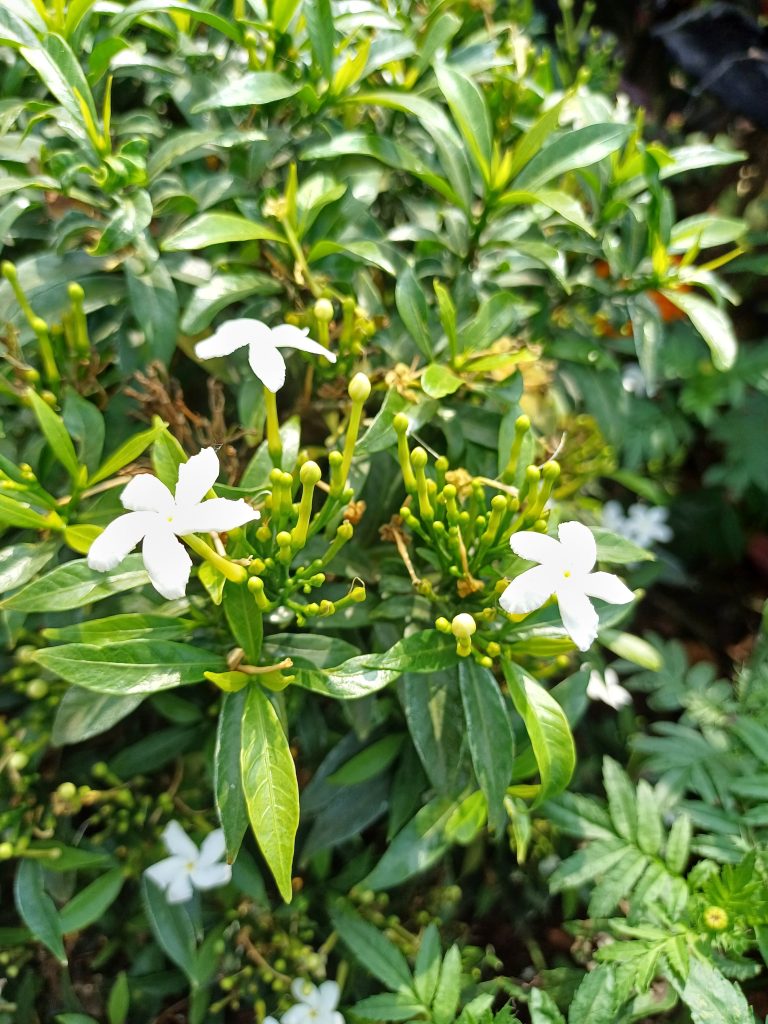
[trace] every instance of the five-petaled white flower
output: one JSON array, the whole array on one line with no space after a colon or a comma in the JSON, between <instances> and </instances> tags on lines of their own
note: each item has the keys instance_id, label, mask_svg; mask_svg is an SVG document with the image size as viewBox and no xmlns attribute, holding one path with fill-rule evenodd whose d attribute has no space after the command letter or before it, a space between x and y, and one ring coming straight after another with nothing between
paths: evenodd
<instances>
[{"instance_id":1,"label":"five-petaled white flower","mask_svg":"<svg viewBox=\"0 0 768 1024\"><path fill-rule=\"evenodd\" d=\"M510 583L500 597L500 605L507 613L526 614L542 606L552 595L556 596L565 629L580 650L586 651L597 637L599 618L589 598L594 597L613 604L624 604L634 599L632 592L616 575L605 572L592 572L597 556L595 540L590 530L579 522L565 522L558 527L559 540L536 532L526 531L514 534L510 540L511 549L521 557L541 564L524 572Z\"/></svg>"},{"instance_id":2,"label":"five-petaled white flower","mask_svg":"<svg viewBox=\"0 0 768 1024\"><path fill-rule=\"evenodd\" d=\"M272 329L257 319L241 318L222 323L211 336L195 345L195 355L204 360L226 356L243 347L248 347L249 363L254 373L269 391L275 393L284 385L286 374L286 364L280 348L293 348L313 354L323 356L332 363L336 361L336 355L317 342L307 337L308 329L301 329L284 323Z\"/></svg>"},{"instance_id":3,"label":"five-petaled white flower","mask_svg":"<svg viewBox=\"0 0 768 1024\"><path fill-rule=\"evenodd\" d=\"M230 865L222 862L225 850L224 834L220 828L207 835L199 849L177 821L171 821L164 830L162 838L170 856L147 868L144 875L163 890L169 903L180 903L188 901L192 897L194 889L205 890L227 885L231 878L232 870Z\"/></svg>"},{"instance_id":4,"label":"five-petaled white flower","mask_svg":"<svg viewBox=\"0 0 768 1024\"><path fill-rule=\"evenodd\" d=\"M302 979L295 979L291 985L291 993L298 1002L283 1014L280 1024L344 1024L344 1018L337 1009L340 993L339 985L334 981L325 981L317 987ZM278 1024L274 1017L266 1017L263 1024Z\"/></svg>"},{"instance_id":5,"label":"five-petaled white flower","mask_svg":"<svg viewBox=\"0 0 768 1024\"><path fill-rule=\"evenodd\" d=\"M180 465L174 496L160 480L150 474L135 476L121 493L121 503L130 511L114 520L91 545L87 560L90 568L99 571L112 571L140 541L143 561L154 588L168 600L180 598L185 594L192 564L185 547L175 538L195 533L224 532L259 518L260 513L244 501L219 498L203 500L218 477L220 461L210 446Z\"/></svg>"},{"instance_id":6,"label":"five-petaled white flower","mask_svg":"<svg viewBox=\"0 0 768 1024\"><path fill-rule=\"evenodd\" d=\"M632 697L628 690L621 686L617 672L611 668L606 668L602 675L596 670L591 671L586 692L588 698L594 701L600 701L618 711L622 707L632 703Z\"/></svg>"},{"instance_id":7,"label":"five-petaled white flower","mask_svg":"<svg viewBox=\"0 0 768 1024\"><path fill-rule=\"evenodd\" d=\"M669 511L663 506L648 506L638 502L631 504L625 514L619 501L608 501L603 508L603 526L613 532L644 548L649 548L658 543L664 543L672 540L673 532L667 522Z\"/></svg>"}]
</instances>

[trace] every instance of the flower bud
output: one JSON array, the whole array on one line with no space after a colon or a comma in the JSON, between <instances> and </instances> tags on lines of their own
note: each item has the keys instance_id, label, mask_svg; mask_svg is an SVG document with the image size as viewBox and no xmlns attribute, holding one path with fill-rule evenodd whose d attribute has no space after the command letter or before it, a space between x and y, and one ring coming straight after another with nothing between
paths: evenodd
<instances>
[{"instance_id":1,"label":"flower bud","mask_svg":"<svg viewBox=\"0 0 768 1024\"><path fill-rule=\"evenodd\" d=\"M318 321L325 323L329 323L333 320L334 314L333 304L328 298L319 298L314 305L314 314Z\"/></svg>"},{"instance_id":2,"label":"flower bud","mask_svg":"<svg viewBox=\"0 0 768 1024\"><path fill-rule=\"evenodd\" d=\"M355 402L361 403L366 401L370 394L371 390L371 385L367 376L361 372L357 372L350 382L348 388L349 397Z\"/></svg>"},{"instance_id":3,"label":"flower bud","mask_svg":"<svg viewBox=\"0 0 768 1024\"><path fill-rule=\"evenodd\" d=\"M443 616L439 616L435 621L435 626L437 630L443 633L447 633L451 632L451 623Z\"/></svg>"},{"instance_id":4,"label":"flower bud","mask_svg":"<svg viewBox=\"0 0 768 1024\"><path fill-rule=\"evenodd\" d=\"M410 426L410 421L406 414L399 412L393 419L393 427L398 434L406 434Z\"/></svg>"},{"instance_id":5,"label":"flower bud","mask_svg":"<svg viewBox=\"0 0 768 1024\"><path fill-rule=\"evenodd\" d=\"M314 486L318 483L322 476L322 472L319 466L316 462L309 460L302 466L299 474L301 483L304 485Z\"/></svg>"},{"instance_id":6,"label":"flower bud","mask_svg":"<svg viewBox=\"0 0 768 1024\"><path fill-rule=\"evenodd\" d=\"M416 447L411 453L411 460L415 469L422 469L426 467L428 460L427 452L421 447Z\"/></svg>"},{"instance_id":7,"label":"flower bud","mask_svg":"<svg viewBox=\"0 0 768 1024\"><path fill-rule=\"evenodd\" d=\"M451 632L458 638L468 640L476 631L477 627L474 618L469 613L460 613L454 617L451 623Z\"/></svg>"}]
</instances>

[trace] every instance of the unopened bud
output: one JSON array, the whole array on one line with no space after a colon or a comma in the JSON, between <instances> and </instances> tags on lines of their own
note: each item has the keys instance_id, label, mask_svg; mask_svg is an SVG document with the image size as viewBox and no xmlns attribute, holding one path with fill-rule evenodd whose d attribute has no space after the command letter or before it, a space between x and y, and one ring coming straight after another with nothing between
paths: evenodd
<instances>
[{"instance_id":1,"label":"unopened bud","mask_svg":"<svg viewBox=\"0 0 768 1024\"><path fill-rule=\"evenodd\" d=\"M333 320L334 314L333 304L328 298L319 298L314 305L314 315L320 322L329 323Z\"/></svg>"},{"instance_id":2,"label":"unopened bud","mask_svg":"<svg viewBox=\"0 0 768 1024\"><path fill-rule=\"evenodd\" d=\"M362 403L366 401L370 394L371 390L371 385L369 379L365 374L358 372L353 377L348 386L348 393L350 398L357 403Z\"/></svg>"},{"instance_id":3,"label":"unopened bud","mask_svg":"<svg viewBox=\"0 0 768 1024\"><path fill-rule=\"evenodd\" d=\"M322 472L319 466L316 462L309 460L302 466L299 474L301 483L304 485L314 486L318 483L322 476Z\"/></svg>"},{"instance_id":4,"label":"unopened bud","mask_svg":"<svg viewBox=\"0 0 768 1024\"><path fill-rule=\"evenodd\" d=\"M460 613L454 617L451 623L451 631L456 638L467 639L475 633L477 628L474 618L469 613Z\"/></svg>"}]
</instances>

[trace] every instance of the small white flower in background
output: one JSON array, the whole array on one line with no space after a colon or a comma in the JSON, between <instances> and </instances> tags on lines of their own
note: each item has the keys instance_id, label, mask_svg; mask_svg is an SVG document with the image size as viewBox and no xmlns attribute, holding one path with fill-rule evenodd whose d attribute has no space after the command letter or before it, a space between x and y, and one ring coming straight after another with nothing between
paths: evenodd
<instances>
[{"instance_id":1,"label":"small white flower in background","mask_svg":"<svg viewBox=\"0 0 768 1024\"><path fill-rule=\"evenodd\" d=\"M673 533L667 522L668 510L662 506L648 506L638 502L630 505L626 514L618 501L613 500L606 503L603 509L602 524L608 530L644 548L649 548L658 543L663 543L672 539Z\"/></svg>"},{"instance_id":2,"label":"small white flower in background","mask_svg":"<svg viewBox=\"0 0 768 1024\"><path fill-rule=\"evenodd\" d=\"M170 856L146 869L144 873L149 879L163 890L169 903L180 903L188 901L192 896L194 890L206 890L226 885L231 879L232 870L230 865L222 862L225 851L224 833L220 828L207 835L199 849L177 821L172 821L165 828L162 837Z\"/></svg>"},{"instance_id":3,"label":"small white flower in background","mask_svg":"<svg viewBox=\"0 0 768 1024\"><path fill-rule=\"evenodd\" d=\"M640 396L647 396L648 394L645 377L639 363L629 363L624 368L622 372L622 387L628 393Z\"/></svg>"},{"instance_id":4,"label":"small white flower in background","mask_svg":"<svg viewBox=\"0 0 768 1024\"><path fill-rule=\"evenodd\" d=\"M203 500L217 479L220 467L215 451L210 446L180 465L175 495L151 473L135 476L121 493L121 503L130 511L114 520L90 546L87 562L90 568L99 571L112 571L141 541L143 562L153 586L165 599L172 600L184 596L189 578L192 562L185 548L176 537L194 533L225 532L259 518L260 513L244 501L219 498Z\"/></svg>"},{"instance_id":5,"label":"small white flower in background","mask_svg":"<svg viewBox=\"0 0 768 1024\"><path fill-rule=\"evenodd\" d=\"M618 675L614 669L606 668L603 674L595 670L591 671L586 692L588 698L594 701L600 701L617 710L632 703L632 695L620 684Z\"/></svg>"},{"instance_id":6,"label":"small white flower in background","mask_svg":"<svg viewBox=\"0 0 768 1024\"><path fill-rule=\"evenodd\" d=\"M539 608L554 594L557 600L565 629L580 650L586 651L597 637L599 618L589 598L594 597L612 604L624 604L633 600L634 594L617 576L603 571L592 572L597 557L596 544L591 531L580 522L565 522L558 527L558 539L531 531L519 532L511 537L510 546L518 556L541 564L524 572L510 583L500 597L500 604L507 613L526 614Z\"/></svg>"},{"instance_id":7,"label":"small white flower in background","mask_svg":"<svg viewBox=\"0 0 768 1024\"><path fill-rule=\"evenodd\" d=\"M291 985L291 993L298 1002L283 1014L281 1024L344 1024L344 1018L337 1009L340 993L339 985L334 981L325 981L317 987L302 979L295 979ZM262 1024L278 1024L275 1018L267 1017Z\"/></svg>"},{"instance_id":8,"label":"small white flower in background","mask_svg":"<svg viewBox=\"0 0 768 1024\"><path fill-rule=\"evenodd\" d=\"M250 366L254 373L269 391L275 393L284 385L286 374L286 362L279 349L293 348L309 353L323 356L332 363L336 361L336 355L317 342L307 337L308 329L301 329L284 323L272 329L258 319L243 318L228 321L220 325L212 336L195 345L195 355L204 360L226 356L243 347L247 347Z\"/></svg>"}]
</instances>

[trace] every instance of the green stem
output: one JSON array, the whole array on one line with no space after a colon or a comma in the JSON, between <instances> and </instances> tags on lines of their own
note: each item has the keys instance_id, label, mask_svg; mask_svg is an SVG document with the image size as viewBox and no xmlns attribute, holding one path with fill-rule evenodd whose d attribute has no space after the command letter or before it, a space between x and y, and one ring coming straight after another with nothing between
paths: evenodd
<instances>
[{"instance_id":1,"label":"green stem","mask_svg":"<svg viewBox=\"0 0 768 1024\"><path fill-rule=\"evenodd\" d=\"M282 458L282 449L276 400L276 395L265 387L264 391L266 410L266 427L268 450L274 466L280 469Z\"/></svg>"},{"instance_id":2,"label":"green stem","mask_svg":"<svg viewBox=\"0 0 768 1024\"><path fill-rule=\"evenodd\" d=\"M246 582L248 575L244 566L237 564L221 556L201 538L194 534L188 534L181 538L190 548L207 561L232 582L240 584Z\"/></svg>"}]
</instances>

